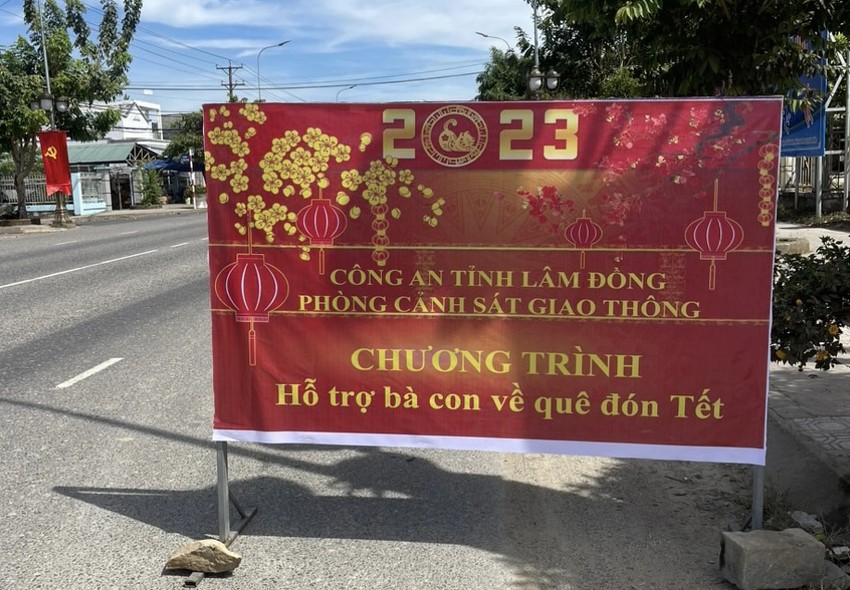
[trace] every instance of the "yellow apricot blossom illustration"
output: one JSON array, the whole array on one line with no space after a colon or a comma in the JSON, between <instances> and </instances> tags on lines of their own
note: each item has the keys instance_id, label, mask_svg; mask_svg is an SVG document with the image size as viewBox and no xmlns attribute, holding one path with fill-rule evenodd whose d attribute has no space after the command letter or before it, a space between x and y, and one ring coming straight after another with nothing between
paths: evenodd
<instances>
[{"instance_id":1,"label":"yellow apricot blossom illustration","mask_svg":"<svg viewBox=\"0 0 850 590\"><path fill-rule=\"evenodd\" d=\"M391 187L397 187L396 194L403 198L409 198L412 194L410 187L415 179L413 173L408 169L397 170L399 163L395 157L387 157L383 160L370 161L369 168L362 174L356 170L344 171L341 176L343 187L355 193L362 187L360 195L369 204L373 219L371 227L376 231L372 236L373 252L372 257L378 266L385 266L388 258L387 247L389 243L388 231L389 227L388 213L393 220L402 217L400 208L388 208ZM437 226L437 219L443 212L440 206L444 203L440 203L436 206L432 205L432 211L423 221L432 228ZM423 198L430 199L433 195L433 190L419 183L415 188ZM349 213L351 219L358 219L360 215L360 208L352 208ZM341 204L341 195L346 194L341 191L337 196L337 202Z\"/></svg>"},{"instance_id":2,"label":"yellow apricot blossom illustration","mask_svg":"<svg viewBox=\"0 0 850 590\"><path fill-rule=\"evenodd\" d=\"M262 195L248 195L247 201L235 203L234 211L238 217L247 217L246 223L236 222L234 226L240 235L246 235L251 230L255 229L264 232L266 243L273 243L275 238L274 229L279 222L283 222L283 228L286 235L291 236L298 232L295 223L297 214L289 209L284 204L274 203L268 209Z\"/></svg>"},{"instance_id":3,"label":"yellow apricot blossom illustration","mask_svg":"<svg viewBox=\"0 0 850 590\"><path fill-rule=\"evenodd\" d=\"M385 266L388 256L390 221L401 218L402 210L392 204L396 199L410 199L416 196L429 200L434 197L432 189L416 182L412 170L400 168L398 159L391 157L370 161L366 169L334 167L335 186L331 187L330 168L351 161L352 147L318 127L309 127L305 130L285 129L269 140L266 151L258 162L259 171L250 169L245 157L251 153L253 140L257 137L257 125L268 124L268 118L259 104L244 104L231 110L225 106L209 109L206 114L210 128L206 133L208 145L224 147L234 158L225 162L216 162L209 150L205 152L205 167L210 177L228 187L218 195L218 203L231 205L238 221L233 225L239 234L248 237L250 246L253 230L261 232L267 244L275 241L275 228L283 227L281 237L296 238L301 244L300 259L309 260L311 251L307 236L301 235L297 228L298 209L284 204L284 200L292 198L307 200L323 197L327 190L332 190L333 202L353 221L360 220L364 209L356 204L354 198L358 197L364 201L371 216L373 259L378 266ZM431 201L431 208L422 221L429 227L435 227L442 212L443 199ZM372 141L372 133L364 132L358 136L360 152L364 152ZM233 124L236 116L250 123L240 134L240 127Z\"/></svg>"},{"instance_id":4,"label":"yellow apricot blossom illustration","mask_svg":"<svg viewBox=\"0 0 850 590\"><path fill-rule=\"evenodd\" d=\"M259 165L262 171L263 189L273 194L288 196L296 192L306 200L314 196L314 185L319 186L323 183L331 158L338 163L349 161L351 151L349 147L340 143L336 137L323 133L320 128L308 128L306 132L302 135L293 130L287 130L283 136L272 141L272 149L264 155Z\"/></svg>"}]
</instances>

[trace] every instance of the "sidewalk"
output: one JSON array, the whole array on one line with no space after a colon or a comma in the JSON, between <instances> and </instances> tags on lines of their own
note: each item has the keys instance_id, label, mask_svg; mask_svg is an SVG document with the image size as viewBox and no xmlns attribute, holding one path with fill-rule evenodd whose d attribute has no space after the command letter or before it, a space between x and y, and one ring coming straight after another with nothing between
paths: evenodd
<instances>
[{"instance_id":1,"label":"sidewalk","mask_svg":"<svg viewBox=\"0 0 850 590\"><path fill-rule=\"evenodd\" d=\"M114 210L87 216L70 216L74 225L83 225L100 221L120 219L137 219L150 216L189 214L197 214L206 213L206 206L195 208L190 204L167 204L158 208L138 208L118 210ZM0 226L0 235L45 232L65 231L65 229L50 226L54 217L49 213L43 215L39 218L40 222L21 225Z\"/></svg>"},{"instance_id":2,"label":"sidewalk","mask_svg":"<svg viewBox=\"0 0 850 590\"><path fill-rule=\"evenodd\" d=\"M818 514L840 511L845 521L850 511L850 354L845 354L841 360L845 363L826 371L816 370L810 363L802 372L789 365L771 363L768 406L768 435L767 482L774 492L783 494L794 508ZM829 236L840 242L850 243L850 235L845 231L804 227L780 222L777 227L777 240L801 239L808 240L808 252L814 252L821 243L820 236ZM850 335L843 334L844 347L850 352Z\"/></svg>"}]
</instances>

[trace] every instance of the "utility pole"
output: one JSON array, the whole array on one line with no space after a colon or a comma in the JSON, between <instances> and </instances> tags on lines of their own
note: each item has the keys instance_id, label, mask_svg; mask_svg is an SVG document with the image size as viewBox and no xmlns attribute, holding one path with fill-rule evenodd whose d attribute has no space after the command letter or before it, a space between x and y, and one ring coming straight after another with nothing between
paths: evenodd
<instances>
[{"instance_id":1,"label":"utility pole","mask_svg":"<svg viewBox=\"0 0 850 590\"><path fill-rule=\"evenodd\" d=\"M221 85L226 87L228 91L228 102L236 102L236 97L233 92L236 87L245 85L245 82L241 81L234 81L233 77L233 73L244 66L234 66L230 60L228 62L228 66L216 66L217 70L227 71L228 80L226 83L221 81Z\"/></svg>"}]
</instances>

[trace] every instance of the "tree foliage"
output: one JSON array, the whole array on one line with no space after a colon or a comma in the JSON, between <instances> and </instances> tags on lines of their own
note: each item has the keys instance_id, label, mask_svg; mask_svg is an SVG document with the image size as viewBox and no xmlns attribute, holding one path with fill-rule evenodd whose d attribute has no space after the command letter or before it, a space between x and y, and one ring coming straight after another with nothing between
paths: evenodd
<instances>
[{"instance_id":1,"label":"tree foliage","mask_svg":"<svg viewBox=\"0 0 850 590\"><path fill-rule=\"evenodd\" d=\"M523 72L526 68L530 71L532 62L524 57L519 56L514 50L502 51L492 46L490 61L485 67L484 71L477 77L478 89L477 100L492 101L498 101L521 100L527 93L525 89L525 79Z\"/></svg>"},{"instance_id":2,"label":"tree foliage","mask_svg":"<svg viewBox=\"0 0 850 590\"><path fill-rule=\"evenodd\" d=\"M809 361L813 361L817 369L828 369L837 363L837 355L845 351L839 339L850 313L850 247L843 245L828 237L821 237L822 244L814 254L805 256L793 254L778 255L774 269L773 318L771 337L773 360L798 366L801 370Z\"/></svg>"},{"instance_id":3,"label":"tree foliage","mask_svg":"<svg viewBox=\"0 0 850 590\"><path fill-rule=\"evenodd\" d=\"M141 204L144 207L152 208L153 207L162 207L161 198L164 194L161 177L156 170L146 169L139 167L138 172L141 177L141 190L143 197Z\"/></svg>"},{"instance_id":4,"label":"tree foliage","mask_svg":"<svg viewBox=\"0 0 850 590\"><path fill-rule=\"evenodd\" d=\"M837 61L835 53L844 49L844 38L823 34L846 32L850 23L850 3L840 0L634 0L599 2L592 0L544 0L544 4L552 11L551 20L557 27L588 26L590 39L601 42L623 34L640 49L633 57L634 63L641 71L647 94L663 96L761 95L784 95L794 89L803 90L799 76L823 72ZM810 105L822 97L806 94L800 97L801 103Z\"/></svg>"},{"instance_id":5,"label":"tree foliage","mask_svg":"<svg viewBox=\"0 0 850 590\"><path fill-rule=\"evenodd\" d=\"M188 154L190 149L199 157L203 154L203 116L201 111L186 113L182 114L176 125L177 132L172 139L162 154L166 157L177 159Z\"/></svg>"},{"instance_id":6,"label":"tree foliage","mask_svg":"<svg viewBox=\"0 0 850 590\"><path fill-rule=\"evenodd\" d=\"M549 14L544 14L539 23L538 29L539 37L542 41L537 48L540 66L543 71L555 70L560 76L559 88L553 92L544 89L538 98L583 98L616 95L622 97L640 96L642 89L641 83L633 74L631 55L635 52L627 37L621 34L614 35L604 43L597 43L591 38L592 28L584 25L573 24L567 25L553 21ZM534 66L534 42L522 28L516 27L518 54L513 51L504 52L491 47L491 60L477 79L479 91L476 100L516 100L532 98L527 87L528 75Z\"/></svg>"},{"instance_id":7,"label":"tree foliage","mask_svg":"<svg viewBox=\"0 0 850 590\"><path fill-rule=\"evenodd\" d=\"M142 0L124 0L122 11L114 0L100 0L102 18L95 38L85 19L86 5L80 0L66 0L62 9L56 0L45 0L40 13L35 0L23 0L24 20L28 27L28 38L20 37L0 53L0 141L0 151L9 151L15 166L15 181L21 217L26 217L24 181L36 161L38 132L52 123L49 115L39 110L30 109L29 105L48 90L48 83L45 71L45 50L48 70L50 93L55 97L67 97L70 109L62 113L56 112L54 121L57 128L66 131L71 140L89 141L103 137L120 119L119 113L113 109L91 107L94 102L110 102L120 95L127 82L127 72L131 60L129 46L140 17Z\"/></svg>"},{"instance_id":8,"label":"tree foliage","mask_svg":"<svg viewBox=\"0 0 850 590\"><path fill-rule=\"evenodd\" d=\"M800 82L800 76L824 73L835 78L836 53L847 50L846 34L850 26L850 2L841 0L608 0L526 0L530 4L536 3L543 16L538 26L543 39L539 50L543 69L554 68L563 75L558 97L766 95L784 95L798 91L788 98L794 107L812 108L823 98ZM527 59L514 64L521 72L509 72L492 62L479 79L479 99L492 84L490 77L496 74L502 81L522 80L531 68ZM524 50L532 50L525 38Z\"/></svg>"}]
</instances>

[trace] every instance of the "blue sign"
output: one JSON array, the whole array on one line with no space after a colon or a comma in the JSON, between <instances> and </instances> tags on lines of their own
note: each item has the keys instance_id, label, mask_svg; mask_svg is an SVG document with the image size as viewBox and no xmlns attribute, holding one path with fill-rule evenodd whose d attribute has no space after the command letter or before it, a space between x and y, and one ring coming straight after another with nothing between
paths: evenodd
<instances>
[{"instance_id":1,"label":"blue sign","mask_svg":"<svg viewBox=\"0 0 850 590\"><path fill-rule=\"evenodd\" d=\"M781 148L781 156L795 157L808 156L823 156L825 152L826 122L825 104L827 88L827 81L825 77L819 74L814 76L800 76L801 85L808 91L814 91L822 98L818 105L812 109L801 109L793 113L786 103L783 113L783 118Z\"/></svg>"}]
</instances>

